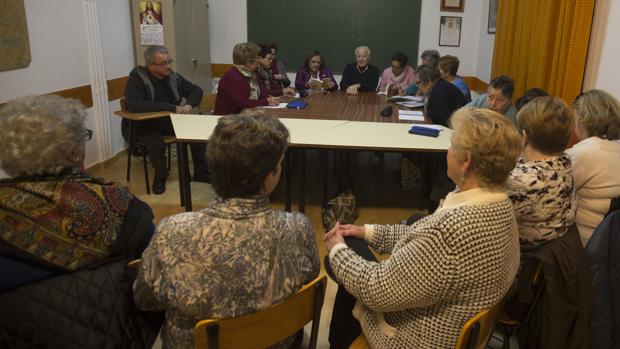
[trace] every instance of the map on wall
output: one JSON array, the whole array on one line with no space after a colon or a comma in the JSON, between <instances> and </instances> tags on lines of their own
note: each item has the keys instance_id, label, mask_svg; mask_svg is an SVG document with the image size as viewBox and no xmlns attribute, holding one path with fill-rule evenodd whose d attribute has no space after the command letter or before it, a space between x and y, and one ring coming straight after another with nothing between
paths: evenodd
<instances>
[{"instance_id":1,"label":"map on wall","mask_svg":"<svg viewBox=\"0 0 620 349\"><path fill-rule=\"evenodd\" d=\"M31 60L25 9L23 0L0 0L0 71L4 71L9 70L26 67L30 64Z\"/></svg>"}]
</instances>

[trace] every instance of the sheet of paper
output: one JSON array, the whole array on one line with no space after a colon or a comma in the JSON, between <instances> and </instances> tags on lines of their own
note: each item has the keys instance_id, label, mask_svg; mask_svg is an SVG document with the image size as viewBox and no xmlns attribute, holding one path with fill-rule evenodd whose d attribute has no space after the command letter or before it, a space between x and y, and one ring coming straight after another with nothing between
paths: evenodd
<instances>
[{"instance_id":1,"label":"sheet of paper","mask_svg":"<svg viewBox=\"0 0 620 349\"><path fill-rule=\"evenodd\" d=\"M411 108L415 108L424 106L424 103L415 101L405 101L403 102L397 102L396 104L407 107Z\"/></svg>"},{"instance_id":2,"label":"sheet of paper","mask_svg":"<svg viewBox=\"0 0 620 349\"><path fill-rule=\"evenodd\" d=\"M418 121L424 121L424 116L422 112L421 111L417 111L399 110L399 120Z\"/></svg>"},{"instance_id":3,"label":"sheet of paper","mask_svg":"<svg viewBox=\"0 0 620 349\"><path fill-rule=\"evenodd\" d=\"M407 95L403 96L396 96L390 97L390 100L395 102L414 101L422 102L424 100L424 96L416 96Z\"/></svg>"},{"instance_id":4,"label":"sheet of paper","mask_svg":"<svg viewBox=\"0 0 620 349\"><path fill-rule=\"evenodd\" d=\"M260 106L257 108L274 109L282 109L286 108L286 107L288 103L280 103L276 106Z\"/></svg>"}]
</instances>

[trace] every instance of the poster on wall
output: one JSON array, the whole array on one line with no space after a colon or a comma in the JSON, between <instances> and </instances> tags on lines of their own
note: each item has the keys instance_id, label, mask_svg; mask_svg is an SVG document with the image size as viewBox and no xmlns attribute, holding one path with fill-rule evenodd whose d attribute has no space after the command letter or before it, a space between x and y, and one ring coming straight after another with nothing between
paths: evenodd
<instances>
[{"instance_id":1,"label":"poster on wall","mask_svg":"<svg viewBox=\"0 0 620 349\"><path fill-rule=\"evenodd\" d=\"M460 41L462 21L462 17L445 16L441 16L440 23L440 27L439 46L447 46L460 47Z\"/></svg>"},{"instance_id":2,"label":"poster on wall","mask_svg":"<svg viewBox=\"0 0 620 349\"><path fill-rule=\"evenodd\" d=\"M28 32L25 9L23 0L12 0L10 1L0 1L0 71L22 68L29 66L31 59Z\"/></svg>"},{"instance_id":3,"label":"poster on wall","mask_svg":"<svg viewBox=\"0 0 620 349\"><path fill-rule=\"evenodd\" d=\"M147 1L140 1L139 7L140 9L139 16L141 45L164 45L163 34L163 19L161 2Z\"/></svg>"}]
</instances>

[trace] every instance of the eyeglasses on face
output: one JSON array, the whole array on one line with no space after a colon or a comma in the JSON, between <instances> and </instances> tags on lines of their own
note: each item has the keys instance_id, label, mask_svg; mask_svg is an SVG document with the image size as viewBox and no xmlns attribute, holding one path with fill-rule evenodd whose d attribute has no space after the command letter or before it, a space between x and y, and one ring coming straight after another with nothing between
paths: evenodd
<instances>
[{"instance_id":1,"label":"eyeglasses on face","mask_svg":"<svg viewBox=\"0 0 620 349\"><path fill-rule=\"evenodd\" d=\"M158 65L156 66L164 67L168 65L172 65L174 62L174 60L173 59L169 59L171 60L164 61L160 63L153 63L153 65Z\"/></svg>"},{"instance_id":2,"label":"eyeglasses on face","mask_svg":"<svg viewBox=\"0 0 620 349\"><path fill-rule=\"evenodd\" d=\"M90 141L92 139L93 135L93 131L89 129L86 129L85 134L84 136L86 141Z\"/></svg>"}]
</instances>

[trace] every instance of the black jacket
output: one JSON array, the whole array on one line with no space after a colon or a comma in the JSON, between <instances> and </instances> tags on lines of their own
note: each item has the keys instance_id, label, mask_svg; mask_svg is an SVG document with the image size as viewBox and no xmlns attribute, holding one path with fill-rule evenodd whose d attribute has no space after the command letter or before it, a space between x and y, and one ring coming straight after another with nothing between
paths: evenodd
<instances>
[{"instance_id":1,"label":"black jacket","mask_svg":"<svg viewBox=\"0 0 620 349\"><path fill-rule=\"evenodd\" d=\"M139 312L133 307L132 285L136 275L134 270L126 268L127 261L137 256L145 248L152 231L152 212L148 205L137 199L133 199L125 218L120 239L111 252L111 258L72 273L66 273L60 270L54 276L28 284L0 293L0 348L31 348L36 347L72 349L85 348L151 348L163 321L163 314L157 313ZM34 265L36 261L27 261Z\"/></svg>"},{"instance_id":2,"label":"black jacket","mask_svg":"<svg viewBox=\"0 0 620 349\"><path fill-rule=\"evenodd\" d=\"M595 230L588 243L585 250L592 276L593 300L590 324L590 348L620 348L620 210L614 210L604 219ZM612 337L615 342L612 344Z\"/></svg>"},{"instance_id":3,"label":"black jacket","mask_svg":"<svg viewBox=\"0 0 620 349\"><path fill-rule=\"evenodd\" d=\"M553 240L538 248L532 257L543 264L542 270L544 283L543 290L528 324L519 331L519 343L521 347L530 348L588 348L588 324L592 303L591 279L585 255L577 229L573 224L566 234L559 238Z\"/></svg>"},{"instance_id":4,"label":"black jacket","mask_svg":"<svg viewBox=\"0 0 620 349\"><path fill-rule=\"evenodd\" d=\"M196 108L201 102L203 92L201 88L185 79L181 75L173 72L161 80L169 87L170 91L157 91L157 95L168 96L174 96L163 102L156 102L154 99L154 86L151 80L155 78L143 67L138 66L132 70L127 81L125 89L125 101L128 111L136 113L147 112L168 111L175 112L177 106L184 97L188 104Z\"/></svg>"},{"instance_id":5,"label":"black jacket","mask_svg":"<svg viewBox=\"0 0 620 349\"><path fill-rule=\"evenodd\" d=\"M357 68L357 63L351 63L346 65L342 75L340 86L341 90L346 90L349 86L360 83L359 92L374 92L377 88L380 76L379 70L376 66L367 64L368 69L361 74Z\"/></svg>"},{"instance_id":6,"label":"black jacket","mask_svg":"<svg viewBox=\"0 0 620 349\"><path fill-rule=\"evenodd\" d=\"M432 89L429 96L427 96L428 100L426 107L427 116L433 123L448 127L448 121L454 111L462 107L466 101L461 91L455 85L440 78L435 84Z\"/></svg>"}]
</instances>

